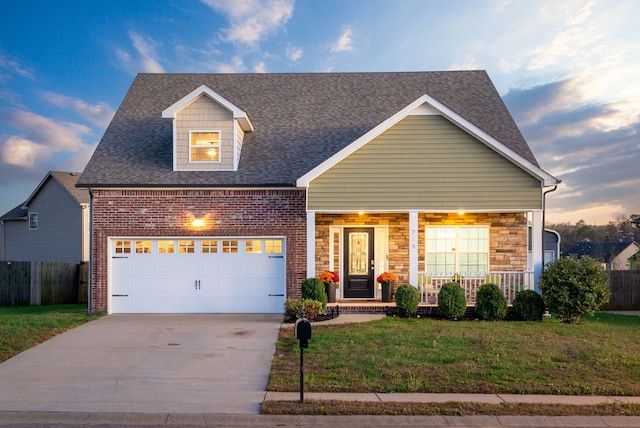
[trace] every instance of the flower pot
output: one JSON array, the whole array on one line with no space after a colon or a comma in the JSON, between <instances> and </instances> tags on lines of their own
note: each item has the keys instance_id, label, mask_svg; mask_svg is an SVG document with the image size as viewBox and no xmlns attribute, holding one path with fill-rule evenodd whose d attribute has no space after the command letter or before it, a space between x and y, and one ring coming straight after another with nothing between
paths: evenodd
<instances>
[{"instance_id":1,"label":"flower pot","mask_svg":"<svg viewBox=\"0 0 640 428\"><path fill-rule=\"evenodd\" d=\"M385 302L392 302L393 290L393 283L387 282L383 282L381 283L382 287L382 301Z\"/></svg>"},{"instance_id":2,"label":"flower pot","mask_svg":"<svg viewBox=\"0 0 640 428\"><path fill-rule=\"evenodd\" d=\"M325 283L325 291L327 295L328 303L335 303L336 301L336 284L335 282L331 282L329 283Z\"/></svg>"}]
</instances>

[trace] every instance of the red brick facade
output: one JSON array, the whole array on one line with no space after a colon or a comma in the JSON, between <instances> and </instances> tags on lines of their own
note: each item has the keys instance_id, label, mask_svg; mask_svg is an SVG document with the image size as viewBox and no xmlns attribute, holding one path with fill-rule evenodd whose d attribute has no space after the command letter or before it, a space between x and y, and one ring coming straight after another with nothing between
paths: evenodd
<instances>
[{"instance_id":1,"label":"red brick facade","mask_svg":"<svg viewBox=\"0 0 640 428\"><path fill-rule=\"evenodd\" d=\"M92 311L106 311L108 299L108 238L114 236L158 237L251 236L284 236L286 240L286 281L287 296L299 296L300 285L306 276L306 225L305 192L301 190L94 190L92 202L92 234L91 299L90 306ZM190 224L194 218L202 218L206 222L203 227L195 228Z\"/></svg>"}]
</instances>

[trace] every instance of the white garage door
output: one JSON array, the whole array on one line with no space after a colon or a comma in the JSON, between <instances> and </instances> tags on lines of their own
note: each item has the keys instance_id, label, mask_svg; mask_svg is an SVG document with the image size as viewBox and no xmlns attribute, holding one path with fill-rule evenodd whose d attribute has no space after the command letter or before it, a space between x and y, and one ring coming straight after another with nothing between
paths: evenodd
<instances>
[{"instance_id":1,"label":"white garage door","mask_svg":"<svg viewBox=\"0 0 640 428\"><path fill-rule=\"evenodd\" d=\"M283 238L160 238L156 239L140 238L114 238L110 240L111 263L110 302L110 313L282 313L285 299L285 242Z\"/></svg>"}]
</instances>

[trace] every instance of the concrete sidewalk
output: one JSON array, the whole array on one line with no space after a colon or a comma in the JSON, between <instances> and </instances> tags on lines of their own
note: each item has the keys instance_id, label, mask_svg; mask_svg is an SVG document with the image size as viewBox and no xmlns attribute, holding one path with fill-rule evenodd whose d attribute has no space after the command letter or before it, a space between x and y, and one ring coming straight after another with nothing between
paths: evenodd
<instances>
[{"instance_id":1,"label":"concrete sidewalk","mask_svg":"<svg viewBox=\"0 0 640 428\"><path fill-rule=\"evenodd\" d=\"M582 396L546 395L495 394L417 393L324 393L304 392L304 400L327 400L373 402L399 402L432 403L460 402L494 404L512 403L545 404L580 405L589 405L623 403L640 404L640 397L618 396ZM264 401L297 401L300 397L299 392L266 392Z\"/></svg>"}]
</instances>

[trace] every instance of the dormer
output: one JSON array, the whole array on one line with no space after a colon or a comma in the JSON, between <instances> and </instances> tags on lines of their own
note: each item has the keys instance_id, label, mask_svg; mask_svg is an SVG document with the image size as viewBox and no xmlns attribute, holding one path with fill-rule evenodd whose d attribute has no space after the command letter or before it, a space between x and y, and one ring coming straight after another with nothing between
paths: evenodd
<instances>
[{"instance_id":1,"label":"dormer","mask_svg":"<svg viewBox=\"0 0 640 428\"><path fill-rule=\"evenodd\" d=\"M163 111L161 116L172 121L173 129L173 171L236 171L238 165L243 141L245 133L253 131L253 126L246 113L206 85L202 85Z\"/></svg>"}]
</instances>

